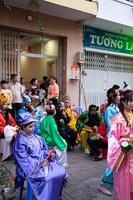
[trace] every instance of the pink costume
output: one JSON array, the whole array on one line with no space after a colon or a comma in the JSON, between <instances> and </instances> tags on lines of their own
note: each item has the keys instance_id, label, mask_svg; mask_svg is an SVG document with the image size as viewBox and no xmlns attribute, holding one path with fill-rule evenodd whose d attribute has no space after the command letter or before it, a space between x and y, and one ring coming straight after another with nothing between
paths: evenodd
<instances>
[{"instance_id":1,"label":"pink costume","mask_svg":"<svg viewBox=\"0 0 133 200\"><path fill-rule=\"evenodd\" d=\"M109 136L108 145L108 159L107 157L108 163L110 168L113 169L120 155L121 153L122 155L122 150L120 144L120 139L125 137L123 136L126 134L127 134L131 136L133 135L132 122L133 124L133 114L130 115L132 116L126 116L131 118L129 119L129 123L128 127L127 124L124 118L121 113L119 113L114 117L112 118L111 123L111 128ZM133 150L128 150L128 151L119 168L117 171L113 170L114 181L115 199L118 200L133 200Z\"/></svg>"}]
</instances>

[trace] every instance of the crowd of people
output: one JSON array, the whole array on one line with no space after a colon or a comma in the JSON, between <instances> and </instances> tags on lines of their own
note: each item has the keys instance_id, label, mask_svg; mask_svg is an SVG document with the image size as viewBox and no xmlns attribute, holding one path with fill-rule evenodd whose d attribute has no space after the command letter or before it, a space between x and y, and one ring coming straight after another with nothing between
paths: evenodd
<instances>
[{"instance_id":1,"label":"crowd of people","mask_svg":"<svg viewBox=\"0 0 133 200\"><path fill-rule=\"evenodd\" d=\"M107 92L107 100L99 107L93 104L89 105L88 110L84 111L78 105L72 105L69 95L66 95L60 100L59 87L55 77L43 77L43 83L39 84L37 79L33 78L30 82L30 87L26 88L22 81L18 80L17 74L12 74L10 83L4 80L1 81L0 98L0 150L2 161L6 160L12 154L16 164L16 171L15 186L18 187L24 182L25 178L30 185L35 195L38 200L56 200L61 199L62 190L64 184L67 180L68 176L68 170L69 165L67 157L67 152L69 151L73 152L76 145L79 144L84 153L88 154L92 159L94 161L101 161L103 158L103 150L108 151L107 156L108 164L99 184L98 190L104 194L111 196L114 185L115 195L117 200L131 200L133 197L133 132L133 91L125 86L125 87L122 91L118 85L113 85ZM123 188L125 192L123 193Z\"/></svg>"}]
</instances>

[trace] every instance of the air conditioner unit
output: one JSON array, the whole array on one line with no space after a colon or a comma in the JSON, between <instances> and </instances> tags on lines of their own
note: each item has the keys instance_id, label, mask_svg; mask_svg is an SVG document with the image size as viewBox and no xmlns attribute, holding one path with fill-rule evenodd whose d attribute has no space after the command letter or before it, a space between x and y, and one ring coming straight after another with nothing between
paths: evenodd
<instances>
[{"instance_id":1,"label":"air conditioner unit","mask_svg":"<svg viewBox=\"0 0 133 200\"><path fill-rule=\"evenodd\" d=\"M85 61L85 53L82 49L81 51L77 52L77 63L84 63Z\"/></svg>"}]
</instances>

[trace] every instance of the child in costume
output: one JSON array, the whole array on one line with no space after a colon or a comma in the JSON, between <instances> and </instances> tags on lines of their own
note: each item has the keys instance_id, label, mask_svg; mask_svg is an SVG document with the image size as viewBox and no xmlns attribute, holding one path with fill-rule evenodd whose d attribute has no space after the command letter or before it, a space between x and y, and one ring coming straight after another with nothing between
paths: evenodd
<instances>
[{"instance_id":1,"label":"child in costume","mask_svg":"<svg viewBox=\"0 0 133 200\"><path fill-rule=\"evenodd\" d=\"M2 161L8 158L11 154L11 142L13 138L16 134L16 129L17 129L15 120L13 118L9 112L8 109L8 104L10 100L10 97L1 91L0 92L0 152L2 155Z\"/></svg>"},{"instance_id":2,"label":"child in costume","mask_svg":"<svg viewBox=\"0 0 133 200\"><path fill-rule=\"evenodd\" d=\"M36 134L33 134L34 126L34 121L35 121L30 113L21 113L18 118L19 126L20 124L21 129L16 138L13 147L13 154L16 162L17 170L16 168L17 176L16 182L19 186L21 180L21 184L26 178L29 183L37 199L38 200L58 200L62 190L63 184L67 174L65 168L60 166L50 158L51 152L48 151L48 148L45 142L41 137Z\"/></svg>"}]
</instances>

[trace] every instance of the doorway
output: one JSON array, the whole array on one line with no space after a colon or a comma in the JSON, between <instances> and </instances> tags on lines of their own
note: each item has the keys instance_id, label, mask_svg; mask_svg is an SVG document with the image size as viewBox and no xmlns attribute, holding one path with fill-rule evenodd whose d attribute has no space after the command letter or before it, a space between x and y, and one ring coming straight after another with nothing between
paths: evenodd
<instances>
[{"instance_id":1,"label":"doorway","mask_svg":"<svg viewBox=\"0 0 133 200\"><path fill-rule=\"evenodd\" d=\"M46 77L54 76L58 79L60 79L59 72L61 70L56 67L60 65L56 65L59 61L59 40L55 38L42 37L34 35L26 34L21 34L20 39L20 73L23 78L25 86L28 87L32 78L37 78L40 84L42 82L43 78L43 76L48 76Z\"/></svg>"},{"instance_id":2,"label":"doorway","mask_svg":"<svg viewBox=\"0 0 133 200\"><path fill-rule=\"evenodd\" d=\"M57 60L51 60L47 61L47 69L48 77L54 76L55 78L56 76L56 72L57 64Z\"/></svg>"}]
</instances>

